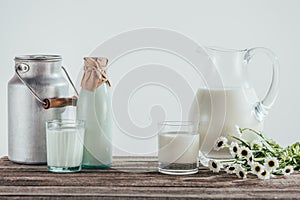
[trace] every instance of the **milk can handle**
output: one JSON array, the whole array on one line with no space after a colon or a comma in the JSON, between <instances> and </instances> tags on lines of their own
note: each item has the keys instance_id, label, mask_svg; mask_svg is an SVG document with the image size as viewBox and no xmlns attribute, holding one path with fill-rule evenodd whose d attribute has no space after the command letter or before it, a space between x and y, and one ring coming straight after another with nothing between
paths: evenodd
<instances>
[{"instance_id":1,"label":"milk can handle","mask_svg":"<svg viewBox=\"0 0 300 200\"><path fill-rule=\"evenodd\" d=\"M69 82L73 88L77 95L78 97L79 95L79 94L77 90L70 77L66 69L62 66L61 67L67 77Z\"/></svg>"},{"instance_id":2,"label":"milk can handle","mask_svg":"<svg viewBox=\"0 0 300 200\"><path fill-rule=\"evenodd\" d=\"M21 71L25 72L29 70L29 66L23 63L20 63L15 69L16 74L22 83L28 88L31 93L36 99L38 101L42 104L45 109L56 107L62 107L70 105L76 105L77 97L73 96L72 98L52 98L48 99L48 98L43 100L43 99L39 97L39 96L29 84L23 79L19 73L19 71ZM66 75L69 81L77 95L78 96L79 95L69 75L66 70L62 65L61 67L62 69Z\"/></svg>"},{"instance_id":3,"label":"milk can handle","mask_svg":"<svg viewBox=\"0 0 300 200\"><path fill-rule=\"evenodd\" d=\"M254 55L258 53L262 53L266 55L270 60L272 64L272 74L271 83L268 90L266 95L265 96L261 101L257 102L254 108L256 117L259 121L263 121L264 117L267 115L269 110L273 104L276 99L278 94L279 78L279 64L277 56L269 49L262 47L258 47L247 50L247 51L245 55L245 59L247 63L251 61Z\"/></svg>"}]
</instances>

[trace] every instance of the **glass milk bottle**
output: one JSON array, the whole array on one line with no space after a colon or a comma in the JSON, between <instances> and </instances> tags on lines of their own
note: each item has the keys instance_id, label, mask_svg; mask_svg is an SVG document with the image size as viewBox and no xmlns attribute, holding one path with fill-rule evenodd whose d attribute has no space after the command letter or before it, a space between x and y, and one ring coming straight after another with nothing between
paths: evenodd
<instances>
[{"instance_id":1,"label":"glass milk bottle","mask_svg":"<svg viewBox=\"0 0 300 200\"><path fill-rule=\"evenodd\" d=\"M111 166L112 160L112 123L111 100L109 89L110 85L106 75L107 63L108 62L107 58L93 57L84 57L84 74L81 83L81 90L79 96L77 107L77 120L85 120L85 130L84 149L82 166L85 168L106 168Z\"/></svg>"}]
</instances>

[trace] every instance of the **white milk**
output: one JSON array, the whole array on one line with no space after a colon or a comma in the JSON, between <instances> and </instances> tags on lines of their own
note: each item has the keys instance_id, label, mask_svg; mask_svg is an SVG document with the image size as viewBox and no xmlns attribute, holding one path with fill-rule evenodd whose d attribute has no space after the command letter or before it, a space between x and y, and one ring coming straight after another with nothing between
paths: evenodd
<instances>
[{"instance_id":1,"label":"white milk","mask_svg":"<svg viewBox=\"0 0 300 200\"><path fill-rule=\"evenodd\" d=\"M164 133L160 133L159 136L159 149L158 158L159 162L164 163L178 163L185 164L198 162L197 161L198 154L199 150L199 134L195 134L184 132L168 132Z\"/></svg>"},{"instance_id":2,"label":"white milk","mask_svg":"<svg viewBox=\"0 0 300 200\"><path fill-rule=\"evenodd\" d=\"M57 167L76 167L80 166L82 161L83 155L83 143L84 129L64 129L62 130L47 130L47 162L48 166Z\"/></svg>"},{"instance_id":3,"label":"white milk","mask_svg":"<svg viewBox=\"0 0 300 200\"><path fill-rule=\"evenodd\" d=\"M253 88L244 89L240 88L233 88L231 89L198 89L197 94L198 106L199 112L196 106L192 107L192 119L199 121L200 143L200 151L204 156L212 158L230 158L230 154L228 153L228 149L221 150L217 152L213 150L213 146L217 137L224 136L229 139L229 143L232 139L229 135L236 135L236 125L242 128L251 128L259 130L262 128L262 124L255 118L254 111L254 106L259 100Z\"/></svg>"},{"instance_id":4,"label":"white milk","mask_svg":"<svg viewBox=\"0 0 300 200\"><path fill-rule=\"evenodd\" d=\"M77 103L77 119L84 120L85 122L85 129L84 148L83 163L82 163L84 167L108 167L112 162L112 113L110 103L110 96L106 94L108 91L108 87L106 84L102 84L102 85L95 89L94 93L81 88L79 99Z\"/></svg>"}]
</instances>

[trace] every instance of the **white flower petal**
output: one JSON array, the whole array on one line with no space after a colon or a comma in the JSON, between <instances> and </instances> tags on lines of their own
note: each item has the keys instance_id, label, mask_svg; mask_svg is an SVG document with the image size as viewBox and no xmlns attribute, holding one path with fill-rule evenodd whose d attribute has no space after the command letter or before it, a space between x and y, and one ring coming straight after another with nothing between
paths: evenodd
<instances>
[{"instance_id":1,"label":"white flower petal","mask_svg":"<svg viewBox=\"0 0 300 200\"><path fill-rule=\"evenodd\" d=\"M229 148L230 153L233 158L235 158L238 154L239 149L239 145L235 142L231 142L231 144Z\"/></svg>"},{"instance_id":2,"label":"white flower petal","mask_svg":"<svg viewBox=\"0 0 300 200\"><path fill-rule=\"evenodd\" d=\"M251 154L247 159L247 164L251 166L254 162L254 156Z\"/></svg>"},{"instance_id":3,"label":"white flower petal","mask_svg":"<svg viewBox=\"0 0 300 200\"><path fill-rule=\"evenodd\" d=\"M286 166L283 170L283 172L284 176L288 176L294 172L294 170L293 166Z\"/></svg>"},{"instance_id":4,"label":"white flower petal","mask_svg":"<svg viewBox=\"0 0 300 200\"><path fill-rule=\"evenodd\" d=\"M265 169L260 173L258 174L258 178L260 179L267 180L265 179L270 179L270 172Z\"/></svg>"},{"instance_id":5,"label":"white flower petal","mask_svg":"<svg viewBox=\"0 0 300 200\"><path fill-rule=\"evenodd\" d=\"M238 177L241 178L246 179L247 178L247 174L246 170L242 167L237 167L236 172L235 172Z\"/></svg>"},{"instance_id":6,"label":"white flower petal","mask_svg":"<svg viewBox=\"0 0 300 200\"><path fill-rule=\"evenodd\" d=\"M232 174L235 173L237 168L238 168L238 165L236 164L233 164L229 165L228 168L227 166L225 170L228 174Z\"/></svg>"},{"instance_id":7,"label":"white flower petal","mask_svg":"<svg viewBox=\"0 0 300 200\"><path fill-rule=\"evenodd\" d=\"M239 150L238 154L239 158L248 158L252 156L252 153L250 149L246 147L242 146L243 147L239 148Z\"/></svg>"},{"instance_id":8,"label":"white flower petal","mask_svg":"<svg viewBox=\"0 0 300 200\"><path fill-rule=\"evenodd\" d=\"M223 148L227 145L228 139L225 137L222 136L218 138L215 142L214 146L214 150L218 151Z\"/></svg>"},{"instance_id":9,"label":"white flower petal","mask_svg":"<svg viewBox=\"0 0 300 200\"><path fill-rule=\"evenodd\" d=\"M215 173L218 173L220 170L222 166L220 162L215 160L209 160L209 169Z\"/></svg>"},{"instance_id":10,"label":"white flower petal","mask_svg":"<svg viewBox=\"0 0 300 200\"><path fill-rule=\"evenodd\" d=\"M266 156L264 165L266 170L270 172L274 171L279 167L279 163L276 157L267 157Z\"/></svg>"},{"instance_id":11,"label":"white flower petal","mask_svg":"<svg viewBox=\"0 0 300 200\"><path fill-rule=\"evenodd\" d=\"M252 164L251 167L251 172L254 174L258 175L265 169L264 166L259 163L256 162Z\"/></svg>"}]
</instances>

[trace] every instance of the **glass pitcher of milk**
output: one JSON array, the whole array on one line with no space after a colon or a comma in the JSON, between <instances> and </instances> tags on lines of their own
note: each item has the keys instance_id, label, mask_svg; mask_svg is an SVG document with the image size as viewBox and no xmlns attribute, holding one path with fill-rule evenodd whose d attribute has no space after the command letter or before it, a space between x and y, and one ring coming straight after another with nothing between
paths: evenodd
<instances>
[{"instance_id":1,"label":"glass pitcher of milk","mask_svg":"<svg viewBox=\"0 0 300 200\"><path fill-rule=\"evenodd\" d=\"M246 128L252 128L258 130L262 130L263 126L263 120L276 99L278 90L279 70L277 57L268 49L260 47L256 48L241 50L234 50L211 47L207 47L206 49L209 56L215 67L210 73L218 73L222 81L222 87L199 88L196 95L194 102L190 110L190 120L199 122L200 144L200 160L205 166L208 159L226 159L231 157L227 149L223 149L216 151L213 147L216 140L221 136L228 137L229 145L232 140L231 135L238 135L237 127ZM262 100L259 99L254 89L248 81L248 76L247 66L254 56L260 53L266 54L272 63L272 80L266 95Z\"/></svg>"}]
</instances>

